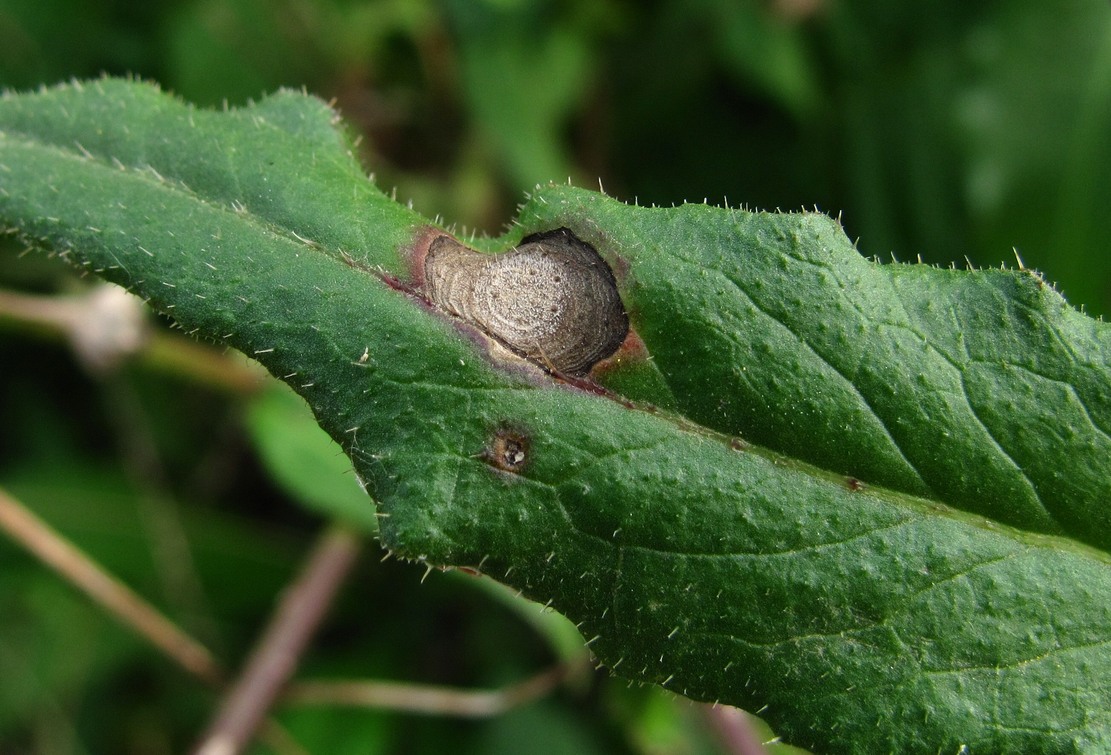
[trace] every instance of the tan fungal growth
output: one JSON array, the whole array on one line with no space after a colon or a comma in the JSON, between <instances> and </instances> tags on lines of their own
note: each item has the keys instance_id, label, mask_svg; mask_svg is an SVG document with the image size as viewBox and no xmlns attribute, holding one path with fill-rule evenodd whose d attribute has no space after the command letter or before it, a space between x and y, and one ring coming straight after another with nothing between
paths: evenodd
<instances>
[{"instance_id":1,"label":"tan fungal growth","mask_svg":"<svg viewBox=\"0 0 1111 755\"><path fill-rule=\"evenodd\" d=\"M611 269L596 251L565 228L526 237L520 245L502 254L481 254L444 235L431 242L425 261L423 286L425 295L436 307L481 329L513 351L557 373L582 377L598 362L614 353L624 340L630 327Z\"/></svg>"}]
</instances>

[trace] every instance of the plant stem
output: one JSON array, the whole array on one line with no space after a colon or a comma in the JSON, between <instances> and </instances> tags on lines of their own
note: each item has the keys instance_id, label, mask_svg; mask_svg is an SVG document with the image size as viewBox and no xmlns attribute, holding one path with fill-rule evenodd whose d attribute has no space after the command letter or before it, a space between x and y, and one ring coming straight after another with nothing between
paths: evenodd
<instances>
[{"instance_id":1,"label":"plant stem","mask_svg":"<svg viewBox=\"0 0 1111 755\"><path fill-rule=\"evenodd\" d=\"M339 525L332 525L321 535L305 563L300 575L282 599L246 666L228 693L219 711L195 750L196 755L233 755L244 750L293 673L310 639L319 625L344 579L354 564L361 545L360 537Z\"/></svg>"},{"instance_id":2,"label":"plant stem","mask_svg":"<svg viewBox=\"0 0 1111 755\"><path fill-rule=\"evenodd\" d=\"M437 686L364 680L352 681L306 681L292 685L282 701L292 705L336 705L398 710L418 714L478 718L495 716L539 697L553 689L569 675L571 668L568 664L557 664L522 681L500 689L488 690L469 690Z\"/></svg>"},{"instance_id":3,"label":"plant stem","mask_svg":"<svg viewBox=\"0 0 1111 755\"><path fill-rule=\"evenodd\" d=\"M193 381L214 389L236 394L249 395L258 391L264 383L266 373L255 364L237 355L230 355L186 336L152 328L133 357L148 367ZM97 315L89 303L92 294L44 296L0 290L0 326L17 328L43 338L54 339L65 338L73 345L75 328Z\"/></svg>"},{"instance_id":4,"label":"plant stem","mask_svg":"<svg viewBox=\"0 0 1111 755\"><path fill-rule=\"evenodd\" d=\"M223 675L218 663L206 648L183 632L168 619L128 587L110 575L4 490L0 488L0 527L12 538L114 615L123 623L136 631L188 672L214 686L219 686Z\"/></svg>"}]
</instances>

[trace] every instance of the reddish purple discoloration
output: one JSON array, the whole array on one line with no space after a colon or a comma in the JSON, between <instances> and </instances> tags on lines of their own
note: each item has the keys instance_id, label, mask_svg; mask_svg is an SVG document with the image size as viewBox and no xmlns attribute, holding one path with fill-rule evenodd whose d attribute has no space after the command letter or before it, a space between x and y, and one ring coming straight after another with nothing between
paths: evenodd
<instances>
[{"instance_id":1,"label":"reddish purple discoloration","mask_svg":"<svg viewBox=\"0 0 1111 755\"><path fill-rule=\"evenodd\" d=\"M647 347L630 322L630 327L625 339L615 353L609 357L601 361L591 370L590 375L599 377L629 364L647 361L650 356Z\"/></svg>"},{"instance_id":2,"label":"reddish purple discoloration","mask_svg":"<svg viewBox=\"0 0 1111 755\"><path fill-rule=\"evenodd\" d=\"M453 237L442 230L431 226L423 226L416 232L413 243L406 248L402 249L402 257L408 267L409 279L409 284L419 290L424 284L424 273L425 261L432 241L438 237L443 236Z\"/></svg>"}]
</instances>

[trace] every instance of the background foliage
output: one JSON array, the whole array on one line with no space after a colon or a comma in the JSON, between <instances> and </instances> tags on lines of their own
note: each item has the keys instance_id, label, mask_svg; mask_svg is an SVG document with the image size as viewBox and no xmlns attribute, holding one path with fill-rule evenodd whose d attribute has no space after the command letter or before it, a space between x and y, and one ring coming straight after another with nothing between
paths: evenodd
<instances>
[{"instance_id":1,"label":"background foliage","mask_svg":"<svg viewBox=\"0 0 1111 755\"><path fill-rule=\"evenodd\" d=\"M1111 270L1102 256L1111 235L1111 171L1111 9L1102 1L894 4L872 0L600 2L239 0L150 3L7 0L0 9L0 84L18 89L103 72L147 76L200 105L237 104L284 85L331 97L361 132L367 168L421 212L484 231L497 231L534 183L567 178L643 204L702 200L787 209L814 205L837 215L866 254L985 265L1013 264L1012 246L1089 313L1111 312ZM197 379L149 355L112 372L86 370L59 341L13 318L0 321L0 482L228 659L240 657L319 526L314 495L359 496L354 484L323 493L308 472L298 475L286 453L301 441L287 404L271 395L245 402L244 389ZM0 751L181 751L204 723L213 699L4 540L0 543ZM379 562L371 554L307 660L308 670L486 687L522 678L559 654L550 642L468 579L431 576ZM698 752L713 747L692 709L655 693L597 679L593 684L482 724L346 711L289 713L289 728L322 751L417 751L442 747L478 752L514 751L524 736L536 752ZM0 255L0 285L40 293L70 293L82 287L63 266L7 244Z\"/></svg>"}]
</instances>

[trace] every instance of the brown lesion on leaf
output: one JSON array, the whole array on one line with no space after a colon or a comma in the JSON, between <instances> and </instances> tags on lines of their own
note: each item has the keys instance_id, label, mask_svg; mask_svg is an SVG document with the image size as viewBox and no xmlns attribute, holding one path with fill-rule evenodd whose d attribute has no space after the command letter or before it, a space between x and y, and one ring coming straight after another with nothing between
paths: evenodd
<instances>
[{"instance_id":1,"label":"brown lesion on leaf","mask_svg":"<svg viewBox=\"0 0 1111 755\"><path fill-rule=\"evenodd\" d=\"M438 227L426 226L415 231L411 244L401 251L408 271L404 280L382 275L387 284L408 294L429 309L451 319L460 334L471 341L491 364L539 384L553 378L557 383L614 400L631 409L638 405L602 386L597 380L612 371L650 359L648 348L633 327L619 289L629 273L627 262L611 251L604 257L567 227L526 235L519 244L499 253L480 253ZM527 336L522 341L517 314L522 308L550 318L558 301L537 301L536 280L547 273L550 283L567 284L559 264L569 264L575 269L587 269L595 300L601 290L604 301L587 308L566 307L554 320L562 334L554 340ZM473 279L494 262L523 254L534 256L516 271L500 268L495 276L500 280L518 278L527 282L510 319L518 320L506 324L504 308L491 317L489 304L496 299L500 307L506 298L502 293L506 286L485 286L478 292ZM588 341L568 348L561 340L569 336ZM543 330L543 322L528 321L524 330ZM475 309L476 294L486 302Z\"/></svg>"},{"instance_id":2,"label":"brown lesion on leaf","mask_svg":"<svg viewBox=\"0 0 1111 755\"><path fill-rule=\"evenodd\" d=\"M497 254L479 253L438 229L427 228L418 233L406 254L411 276L406 285L430 306L481 333L506 351L559 379L583 380L598 363L620 351L631 329L612 269L596 250L565 227L529 235L514 247ZM498 349L488 349L493 357Z\"/></svg>"},{"instance_id":3,"label":"brown lesion on leaf","mask_svg":"<svg viewBox=\"0 0 1111 755\"><path fill-rule=\"evenodd\" d=\"M524 470L528 465L531 457L531 439L527 432L518 426L507 424L500 424L491 433L481 458L491 466L501 471L517 474Z\"/></svg>"}]
</instances>

